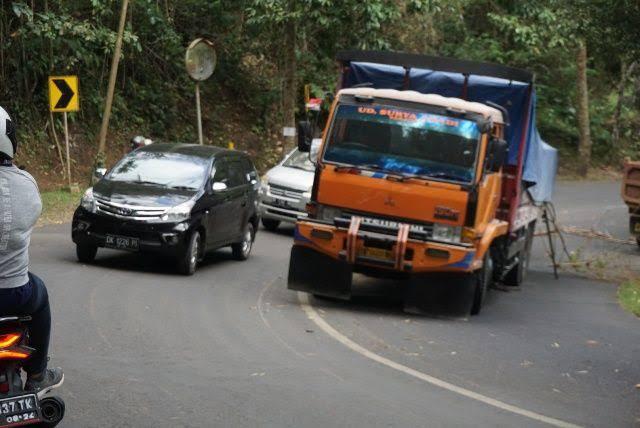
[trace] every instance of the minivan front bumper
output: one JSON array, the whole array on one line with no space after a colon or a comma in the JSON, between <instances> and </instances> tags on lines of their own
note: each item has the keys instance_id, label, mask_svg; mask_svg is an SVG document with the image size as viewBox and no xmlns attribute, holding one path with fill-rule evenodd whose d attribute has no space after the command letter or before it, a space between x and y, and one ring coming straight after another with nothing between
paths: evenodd
<instances>
[{"instance_id":1,"label":"minivan front bumper","mask_svg":"<svg viewBox=\"0 0 640 428\"><path fill-rule=\"evenodd\" d=\"M139 244L138 251L159 253L173 256L181 254L187 246L192 226L188 221L176 223L152 223L129 220L123 220L103 214L92 213L79 206L74 213L72 225L72 241L79 245L94 245L98 247L106 247L106 236L111 235L138 239Z\"/></svg>"}]
</instances>

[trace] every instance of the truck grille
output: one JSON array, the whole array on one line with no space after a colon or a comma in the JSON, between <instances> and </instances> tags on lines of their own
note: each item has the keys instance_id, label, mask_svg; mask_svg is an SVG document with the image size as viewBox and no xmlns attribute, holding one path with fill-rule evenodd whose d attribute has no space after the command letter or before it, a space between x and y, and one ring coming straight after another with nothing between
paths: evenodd
<instances>
[{"instance_id":1,"label":"truck grille","mask_svg":"<svg viewBox=\"0 0 640 428\"><path fill-rule=\"evenodd\" d=\"M166 212L167 208L165 207L145 207L123 204L116 203L102 199L96 198L96 206L97 212L118 218L143 221L147 220L158 220Z\"/></svg>"},{"instance_id":2,"label":"truck grille","mask_svg":"<svg viewBox=\"0 0 640 428\"><path fill-rule=\"evenodd\" d=\"M424 240L432 239L433 231L433 223L416 224L405 221L380 218L376 218L361 216L362 220L359 230L367 232L372 232L392 236L397 236L400 224L408 224L410 229L409 234L409 239ZM351 222L351 215L347 215L334 219L336 226L341 227L348 228Z\"/></svg>"},{"instance_id":3,"label":"truck grille","mask_svg":"<svg viewBox=\"0 0 640 428\"><path fill-rule=\"evenodd\" d=\"M303 191L283 186L270 184L270 192L272 196L279 197L285 197L289 198L294 199L298 201L302 199Z\"/></svg>"}]
</instances>

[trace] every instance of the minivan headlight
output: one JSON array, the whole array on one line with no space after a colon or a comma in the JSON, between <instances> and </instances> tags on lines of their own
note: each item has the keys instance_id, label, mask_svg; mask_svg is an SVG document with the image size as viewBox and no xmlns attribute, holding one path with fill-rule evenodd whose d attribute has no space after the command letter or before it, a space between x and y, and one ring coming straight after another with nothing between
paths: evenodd
<instances>
[{"instance_id":1,"label":"minivan headlight","mask_svg":"<svg viewBox=\"0 0 640 428\"><path fill-rule=\"evenodd\" d=\"M196 201L191 200L176 206L170 208L161 216L161 220L165 222L178 222L183 221L189 219L191 215L191 211Z\"/></svg>"},{"instance_id":2,"label":"minivan headlight","mask_svg":"<svg viewBox=\"0 0 640 428\"><path fill-rule=\"evenodd\" d=\"M438 223L434 223L433 230L432 239L437 241L453 243L461 243L461 226L454 226Z\"/></svg>"},{"instance_id":3,"label":"minivan headlight","mask_svg":"<svg viewBox=\"0 0 640 428\"><path fill-rule=\"evenodd\" d=\"M91 187L86 190L81 199L80 205L86 210L92 213L96 213L96 204L95 199L93 193L93 188Z\"/></svg>"}]
</instances>

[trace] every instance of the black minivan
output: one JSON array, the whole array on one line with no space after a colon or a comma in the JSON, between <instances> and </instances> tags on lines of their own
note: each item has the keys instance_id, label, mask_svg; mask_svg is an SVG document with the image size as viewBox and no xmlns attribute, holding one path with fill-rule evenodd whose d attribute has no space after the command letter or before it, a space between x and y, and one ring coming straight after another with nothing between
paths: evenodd
<instances>
[{"instance_id":1,"label":"black minivan","mask_svg":"<svg viewBox=\"0 0 640 428\"><path fill-rule=\"evenodd\" d=\"M72 238L75 244L79 261L87 263L94 261L99 246L135 252L152 252L172 256L177 262L178 271L186 275L193 274L205 251L231 245L234 258L244 261L249 257L258 227L257 195L259 177L248 155L238 151L200 145L156 143L136 150L123 158L97 183L86 191L73 217Z\"/></svg>"}]
</instances>

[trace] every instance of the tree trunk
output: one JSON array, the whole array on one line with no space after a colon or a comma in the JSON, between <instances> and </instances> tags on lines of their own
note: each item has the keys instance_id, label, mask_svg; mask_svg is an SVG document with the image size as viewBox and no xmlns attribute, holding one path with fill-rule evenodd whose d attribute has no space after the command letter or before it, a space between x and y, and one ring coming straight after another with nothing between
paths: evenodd
<instances>
[{"instance_id":1,"label":"tree trunk","mask_svg":"<svg viewBox=\"0 0 640 428\"><path fill-rule=\"evenodd\" d=\"M99 136L98 152L96 158L96 166L104 166L104 154L105 150L107 133L108 129L115 87L121 51L124 30L129 0L122 0L121 11L118 30L115 47L112 60L106 100L102 119L102 123Z\"/></svg>"},{"instance_id":2,"label":"tree trunk","mask_svg":"<svg viewBox=\"0 0 640 428\"><path fill-rule=\"evenodd\" d=\"M590 133L589 105L588 94L587 69L587 48L584 41L580 41L578 46L577 57L577 104L579 136L578 157L578 173L583 177L587 176L591 158L591 149L592 145Z\"/></svg>"},{"instance_id":3,"label":"tree trunk","mask_svg":"<svg viewBox=\"0 0 640 428\"><path fill-rule=\"evenodd\" d=\"M283 127L291 127L295 129L295 110L297 94L296 73L296 28L294 19L290 18L285 25L284 38L284 74L283 97ZM285 145L285 151L288 151L295 146L295 137L284 137Z\"/></svg>"},{"instance_id":4,"label":"tree trunk","mask_svg":"<svg viewBox=\"0 0 640 428\"><path fill-rule=\"evenodd\" d=\"M623 60L621 64L621 69L620 80L618 86L618 98L617 100L613 118L612 145L615 149L619 148L621 128L621 118L622 108L624 104L625 98L624 94L627 81L632 74L638 63L634 61L629 65Z\"/></svg>"}]
</instances>

